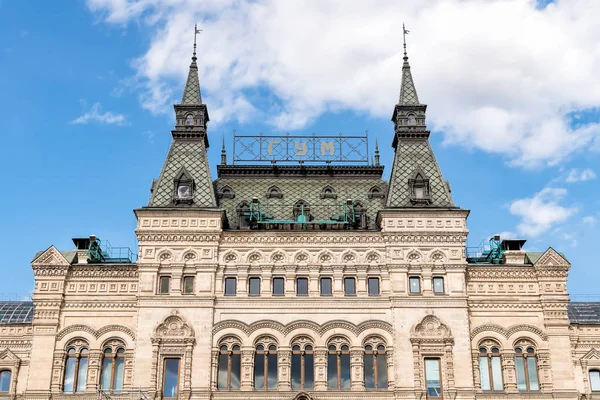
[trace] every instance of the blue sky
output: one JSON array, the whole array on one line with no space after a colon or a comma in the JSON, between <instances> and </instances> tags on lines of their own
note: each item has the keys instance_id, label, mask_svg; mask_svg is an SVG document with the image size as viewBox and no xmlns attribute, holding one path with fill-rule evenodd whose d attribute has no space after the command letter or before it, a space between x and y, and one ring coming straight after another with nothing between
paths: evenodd
<instances>
[{"instance_id":1,"label":"blue sky","mask_svg":"<svg viewBox=\"0 0 600 400\"><path fill-rule=\"evenodd\" d=\"M532 1L433 1L426 5L408 0L401 10L394 1L381 0L374 8L337 2L210 1L98 0L67 2L0 1L0 153L0 176L4 184L0 204L2 227L0 231L1 268L5 272L0 291L4 296L25 295L32 291L33 277L29 263L36 252L53 245L62 250L72 249L71 238L95 234L117 246L136 247L134 209L147 204L151 180L158 176L168 148L173 121L172 104L180 99L190 59L193 22L198 22L204 30L199 38L199 61L203 95L211 116L209 155L214 179L223 136L231 153L232 129L240 133L361 134L367 129L372 143L378 138L387 179L391 168L393 127L389 120L400 88L401 30L396 21L408 21L411 68L421 102L427 103L432 145L445 178L450 181L455 204L472 211L468 221L470 246L497 232L528 239L528 249L543 252L549 245L566 254L572 265L568 289L575 294L596 293L600 273L594 262L600 219L599 157L599 51L595 43L600 30L592 17L598 2L581 0L566 6L563 1L541 6ZM512 20L519 14L527 23ZM514 29L501 31L510 22Z\"/></svg>"}]
</instances>

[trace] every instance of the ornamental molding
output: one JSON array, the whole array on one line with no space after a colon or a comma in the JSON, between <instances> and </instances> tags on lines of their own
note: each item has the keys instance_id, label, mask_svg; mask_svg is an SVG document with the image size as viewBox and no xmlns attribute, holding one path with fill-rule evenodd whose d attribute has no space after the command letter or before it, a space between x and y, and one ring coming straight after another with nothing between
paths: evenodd
<instances>
[{"instance_id":1,"label":"ornamental molding","mask_svg":"<svg viewBox=\"0 0 600 400\"><path fill-rule=\"evenodd\" d=\"M85 302L73 302L65 303L64 308L87 309L116 309L114 308L123 309L133 309L138 307L137 302L126 303L120 302L111 302L103 303L96 301L89 301Z\"/></svg>"},{"instance_id":2,"label":"ornamental molding","mask_svg":"<svg viewBox=\"0 0 600 400\"><path fill-rule=\"evenodd\" d=\"M516 268L500 266L494 268L475 266L467 266L467 282L474 280L504 279L511 280L519 279L520 280L535 280L537 277L535 269L532 267L520 267Z\"/></svg>"},{"instance_id":3,"label":"ornamental molding","mask_svg":"<svg viewBox=\"0 0 600 400\"><path fill-rule=\"evenodd\" d=\"M182 233L160 234L142 234L138 233L138 241L141 243L146 244L154 242L179 242L177 243L186 242L194 242L194 244L200 244L217 245L220 239L220 235L194 235Z\"/></svg>"},{"instance_id":4,"label":"ornamental molding","mask_svg":"<svg viewBox=\"0 0 600 400\"><path fill-rule=\"evenodd\" d=\"M447 339L452 338L452 334L450 328L446 324L442 323L440 319L434 315L430 314L424 317L420 322L411 328L411 342L415 339Z\"/></svg>"},{"instance_id":5,"label":"ornamental molding","mask_svg":"<svg viewBox=\"0 0 600 400\"><path fill-rule=\"evenodd\" d=\"M580 356L580 360L600 360L600 351L599 351L595 348L591 348L586 354L581 357Z\"/></svg>"},{"instance_id":6,"label":"ornamental molding","mask_svg":"<svg viewBox=\"0 0 600 400\"><path fill-rule=\"evenodd\" d=\"M97 330L87 325L81 324L73 325L64 328L57 333L56 338L57 341L61 340L67 335L71 333L78 332L84 332L88 333L97 339L103 335L109 332L122 332L126 334L135 340L135 333L131 329L127 327L122 325L118 325L114 324L105 326Z\"/></svg>"},{"instance_id":7,"label":"ornamental molding","mask_svg":"<svg viewBox=\"0 0 600 400\"><path fill-rule=\"evenodd\" d=\"M127 266L88 266L73 266L69 272L68 278L113 278L121 280L129 278L136 279L139 277L137 265Z\"/></svg>"},{"instance_id":8,"label":"ornamental molding","mask_svg":"<svg viewBox=\"0 0 600 400\"><path fill-rule=\"evenodd\" d=\"M310 330L322 337L326 333L331 330L338 329L343 329L352 333L357 337L363 332L370 329L378 329L383 330L391 334L393 333L393 329L392 325L384 321L378 320L372 320L363 322L357 325L343 320L334 320L321 325L309 320L303 320L297 321L287 324L283 324L277 321L271 320L258 321L250 324L247 324L238 320L224 320L215 324L213 328L213 335L222 330L232 328L243 332L248 336L260 329L274 330L279 332L286 336L295 330L304 329Z\"/></svg>"},{"instance_id":9,"label":"ornamental molding","mask_svg":"<svg viewBox=\"0 0 600 400\"><path fill-rule=\"evenodd\" d=\"M532 325L526 324L521 324L513 325L508 328L503 328L502 326L495 324L484 324L476 327L471 331L470 336L472 341L478 334L485 332L495 332L503 336L508 339L515 334L519 332L530 332L535 334L543 340L546 341L548 340L548 336L544 331L537 327Z\"/></svg>"},{"instance_id":10,"label":"ornamental molding","mask_svg":"<svg viewBox=\"0 0 600 400\"><path fill-rule=\"evenodd\" d=\"M20 358L14 354L9 348L0 351L0 361L7 362L11 362L16 363L20 361Z\"/></svg>"}]
</instances>

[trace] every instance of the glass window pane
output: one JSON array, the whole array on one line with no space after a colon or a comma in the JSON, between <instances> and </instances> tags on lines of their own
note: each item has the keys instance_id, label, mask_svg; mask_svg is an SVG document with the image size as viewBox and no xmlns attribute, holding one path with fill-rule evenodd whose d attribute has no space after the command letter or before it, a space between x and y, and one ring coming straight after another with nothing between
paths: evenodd
<instances>
[{"instance_id":1,"label":"glass window pane","mask_svg":"<svg viewBox=\"0 0 600 400\"><path fill-rule=\"evenodd\" d=\"M379 285L379 279L377 278L368 278L368 294L371 296L377 296L380 294Z\"/></svg>"},{"instance_id":2,"label":"glass window pane","mask_svg":"<svg viewBox=\"0 0 600 400\"><path fill-rule=\"evenodd\" d=\"M371 354L365 354L363 358L364 366L364 372L365 388L375 388L374 369L374 356Z\"/></svg>"},{"instance_id":3,"label":"glass window pane","mask_svg":"<svg viewBox=\"0 0 600 400\"><path fill-rule=\"evenodd\" d=\"M599 391L600 389L600 371L597 370L593 370L589 372L591 389L593 391Z\"/></svg>"},{"instance_id":4,"label":"glass window pane","mask_svg":"<svg viewBox=\"0 0 600 400\"><path fill-rule=\"evenodd\" d=\"M342 354L340 355L341 359L341 388L344 389L349 389L351 384L350 379L351 381L350 374L350 355L348 354Z\"/></svg>"},{"instance_id":5,"label":"glass window pane","mask_svg":"<svg viewBox=\"0 0 600 400\"><path fill-rule=\"evenodd\" d=\"M268 387L269 389L273 389L277 388L278 379L277 374L278 368L277 359L277 355L275 354L269 354L268 357Z\"/></svg>"},{"instance_id":6,"label":"glass window pane","mask_svg":"<svg viewBox=\"0 0 600 400\"><path fill-rule=\"evenodd\" d=\"M301 354L294 354L293 352L291 363L291 385L293 389L301 388Z\"/></svg>"},{"instance_id":7,"label":"glass window pane","mask_svg":"<svg viewBox=\"0 0 600 400\"><path fill-rule=\"evenodd\" d=\"M444 279L441 277L434 277L433 280L433 289L434 293L444 293Z\"/></svg>"},{"instance_id":8,"label":"glass window pane","mask_svg":"<svg viewBox=\"0 0 600 400\"><path fill-rule=\"evenodd\" d=\"M0 392L8 392L10 388L11 375L11 371L5 370L1 372L0 373Z\"/></svg>"},{"instance_id":9,"label":"glass window pane","mask_svg":"<svg viewBox=\"0 0 600 400\"><path fill-rule=\"evenodd\" d=\"M499 356L495 356L491 358L491 362L493 382L493 390L497 390L499 391L503 390L503 382L502 375L501 360Z\"/></svg>"},{"instance_id":10,"label":"glass window pane","mask_svg":"<svg viewBox=\"0 0 600 400\"><path fill-rule=\"evenodd\" d=\"M481 389L484 390L491 390L490 376L489 371L489 361L487 357L479 357L479 365L480 375Z\"/></svg>"},{"instance_id":11,"label":"glass window pane","mask_svg":"<svg viewBox=\"0 0 600 400\"><path fill-rule=\"evenodd\" d=\"M232 296L236 295L236 278L226 278L225 281L225 295L232 295Z\"/></svg>"},{"instance_id":12,"label":"glass window pane","mask_svg":"<svg viewBox=\"0 0 600 400\"><path fill-rule=\"evenodd\" d=\"M231 361L231 389L240 389L241 369L241 354L235 354L235 353L231 355L232 360Z\"/></svg>"},{"instance_id":13,"label":"glass window pane","mask_svg":"<svg viewBox=\"0 0 600 400\"><path fill-rule=\"evenodd\" d=\"M160 280L160 293L163 294L167 294L169 293L170 279L169 277L161 277Z\"/></svg>"},{"instance_id":14,"label":"glass window pane","mask_svg":"<svg viewBox=\"0 0 600 400\"><path fill-rule=\"evenodd\" d=\"M377 366L377 376L378 382L377 388L388 388L387 375L387 367L386 358L385 354L379 353L376 358Z\"/></svg>"},{"instance_id":15,"label":"glass window pane","mask_svg":"<svg viewBox=\"0 0 600 400\"><path fill-rule=\"evenodd\" d=\"M356 295L356 290L355 279L353 278L344 278L344 283L345 295L347 296L351 296Z\"/></svg>"},{"instance_id":16,"label":"glass window pane","mask_svg":"<svg viewBox=\"0 0 600 400\"><path fill-rule=\"evenodd\" d=\"M314 386L314 361L313 354L305 354L305 377L304 388L313 388Z\"/></svg>"},{"instance_id":17,"label":"glass window pane","mask_svg":"<svg viewBox=\"0 0 600 400\"><path fill-rule=\"evenodd\" d=\"M176 398L177 394L179 375L179 359L166 359L164 367L164 373L163 398Z\"/></svg>"},{"instance_id":18,"label":"glass window pane","mask_svg":"<svg viewBox=\"0 0 600 400\"><path fill-rule=\"evenodd\" d=\"M328 295L332 295L332 283L331 278L321 278L321 295L323 296Z\"/></svg>"},{"instance_id":19,"label":"glass window pane","mask_svg":"<svg viewBox=\"0 0 600 400\"><path fill-rule=\"evenodd\" d=\"M122 390L123 388L124 372L124 363L125 359L123 357L119 357L116 359L115 366L115 371L113 389L116 390Z\"/></svg>"},{"instance_id":20,"label":"glass window pane","mask_svg":"<svg viewBox=\"0 0 600 400\"><path fill-rule=\"evenodd\" d=\"M227 387L227 379L228 359L228 355L226 354L220 354L219 356L218 369L218 374L217 387L220 389L226 389Z\"/></svg>"},{"instance_id":21,"label":"glass window pane","mask_svg":"<svg viewBox=\"0 0 600 400\"><path fill-rule=\"evenodd\" d=\"M106 390L110 389L111 382L110 382L112 374L112 358L106 356L103 360L102 364L101 379L101 389Z\"/></svg>"},{"instance_id":22,"label":"glass window pane","mask_svg":"<svg viewBox=\"0 0 600 400\"><path fill-rule=\"evenodd\" d=\"M273 278L273 295L284 295L284 278L278 277L280 278Z\"/></svg>"},{"instance_id":23,"label":"glass window pane","mask_svg":"<svg viewBox=\"0 0 600 400\"><path fill-rule=\"evenodd\" d=\"M418 277L410 277L409 279L410 293L420 293L420 278Z\"/></svg>"},{"instance_id":24,"label":"glass window pane","mask_svg":"<svg viewBox=\"0 0 600 400\"><path fill-rule=\"evenodd\" d=\"M428 397L439 397L442 395L441 390L440 367L439 359L425 359L425 366L427 394Z\"/></svg>"},{"instance_id":25,"label":"glass window pane","mask_svg":"<svg viewBox=\"0 0 600 400\"><path fill-rule=\"evenodd\" d=\"M525 372L524 362L524 358L522 357L515 357L515 364L517 383L518 390L527 390Z\"/></svg>"},{"instance_id":26,"label":"glass window pane","mask_svg":"<svg viewBox=\"0 0 600 400\"><path fill-rule=\"evenodd\" d=\"M333 389L338 389L337 362L337 355L329 353L327 361L327 378L328 388Z\"/></svg>"},{"instance_id":27,"label":"glass window pane","mask_svg":"<svg viewBox=\"0 0 600 400\"><path fill-rule=\"evenodd\" d=\"M192 294L194 290L194 277L189 276L184 278L184 293L187 294Z\"/></svg>"},{"instance_id":28,"label":"glass window pane","mask_svg":"<svg viewBox=\"0 0 600 400\"><path fill-rule=\"evenodd\" d=\"M254 385L255 389L264 389L264 377L265 379L264 370L264 354L255 354L254 367Z\"/></svg>"},{"instance_id":29,"label":"glass window pane","mask_svg":"<svg viewBox=\"0 0 600 400\"><path fill-rule=\"evenodd\" d=\"M297 278L297 295L308 295L308 278Z\"/></svg>"},{"instance_id":30,"label":"glass window pane","mask_svg":"<svg viewBox=\"0 0 600 400\"><path fill-rule=\"evenodd\" d=\"M260 295L260 278L256 277L253 277L249 279L249 295Z\"/></svg>"},{"instance_id":31,"label":"glass window pane","mask_svg":"<svg viewBox=\"0 0 600 400\"><path fill-rule=\"evenodd\" d=\"M76 357L68 357L67 360L65 370L64 384L63 388L64 392L73 392L74 386L73 388L75 373Z\"/></svg>"},{"instance_id":32,"label":"glass window pane","mask_svg":"<svg viewBox=\"0 0 600 400\"><path fill-rule=\"evenodd\" d=\"M539 385L537 371L537 365L536 358L534 357L527 357L527 362L529 382L530 390L534 391L539 390Z\"/></svg>"},{"instance_id":33,"label":"glass window pane","mask_svg":"<svg viewBox=\"0 0 600 400\"><path fill-rule=\"evenodd\" d=\"M88 357L82 357L79 361L78 373L77 378L77 392L82 392L86 390L87 378Z\"/></svg>"}]
</instances>

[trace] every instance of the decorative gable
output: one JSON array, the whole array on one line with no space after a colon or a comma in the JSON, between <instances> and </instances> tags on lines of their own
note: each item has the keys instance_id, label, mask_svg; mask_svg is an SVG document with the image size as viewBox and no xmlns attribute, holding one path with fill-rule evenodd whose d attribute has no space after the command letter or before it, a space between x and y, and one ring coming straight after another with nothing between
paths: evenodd
<instances>
[{"instance_id":1,"label":"decorative gable","mask_svg":"<svg viewBox=\"0 0 600 400\"><path fill-rule=\"evenodd\" d=\"M565 257L561 255L557 252L550 246L547 251L542 255L534 265L536 268L545 267L564 267L569 268L570 264Z\"/></svg>"},{"instance_id":2,"label":"decorative gable","mask_svg":"<svg viewBox=\"0 0 600 400\"><path fill-rule=\"evenodd\" d=\"M66 258L53 246L50 246L49 248L37 256L32 262L32 266L68 266L70 265Z\"/></svg>"}]
</instances>

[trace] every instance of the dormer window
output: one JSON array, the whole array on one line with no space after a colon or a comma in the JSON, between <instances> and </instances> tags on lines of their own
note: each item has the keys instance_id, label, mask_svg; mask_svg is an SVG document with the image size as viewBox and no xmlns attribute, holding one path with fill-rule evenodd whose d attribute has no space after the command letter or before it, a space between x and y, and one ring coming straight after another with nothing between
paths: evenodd
<instances>
[{"instance_id":1,"label":"dormer window","mask_svg":"<svg viewBox=\"0 0 600 400\"><path fill-rule=\"evenodd\" d=\"M174 188L173 203L178 204L192 204L193 202L194 183L190 174L186 170L182 168L175 177L174 182Z\"/></svg>"},{"instance_id":2,"label":"dormer window","mask_svg":"<svg viewBox=\"0 0 600 400\"><path fill-rule=\"evenodd\" d=\"M266 198L276 198L280 199L283 198L283 194L280 189L276 186L272 186L267 189Z\"/></svg>"},{"instance_id":3,"label":"dormer window","mask_svg":"<svg viewBox=\"0 0 600 400\"><path fill-rule=\"evenodd\" d=\"M217 195L220 198L227 199L231 199L235 198L235 194L232 189L229 186L225 185L227 186L223 186L219 191Z\"/></svg>"},{"instance_id":4,"label":"dormer window","mask_svg":"<svg viewBox=\"0 0 600 400\"><path fill-rule=\"evenodd\" d=\"M414 114L410 114L409 113L407 122L409 126L413 126L416 125L416 118Z\"/></svg>"},{"instance_id":5,"label":"dormer window","mask_svg":"<svg viewBox=\"0 0 600 400\"><path fill-rule=\"evenodd\" d=\"M328 198L332 199L336 199L337 198L337 194L335 192L334 188L328 185L322 189L320 197L323 199Z\"/></svg>"},{"instance_id":6,"label":"dormer window","mask_svg":"<svg viewBox=\"0 0 600 400\"><path fill-rule=\"evenodd\" d=\"M378 198L382 199L385 198L385 195L380 187L376 186L374 186L369 190L368 197L370 199Z\"/></svg>"},{"instance_id":7,"label":"dormer window","mask_svg":"<svg viewBox=\"0 0 600 400\"><path fill-rule=\"evenodd\" d=\"M431 200L429 180L424 173L420 167L418 167L413 174L413 176L409 181L410 200L412 204L417 205L426 205L431 204Z\"/></svg>"},{"instance_id":8,"label":"dormer window","mask_svg":"<svg viewBox=\"0 0 600 400\"><path fill-rule=\"evenodd\" d=\"M192 126L194 125L194 121L193 116L192 114L188 114L186 117L185 125L188 126Z\"/></svg>"}]
</instances>

